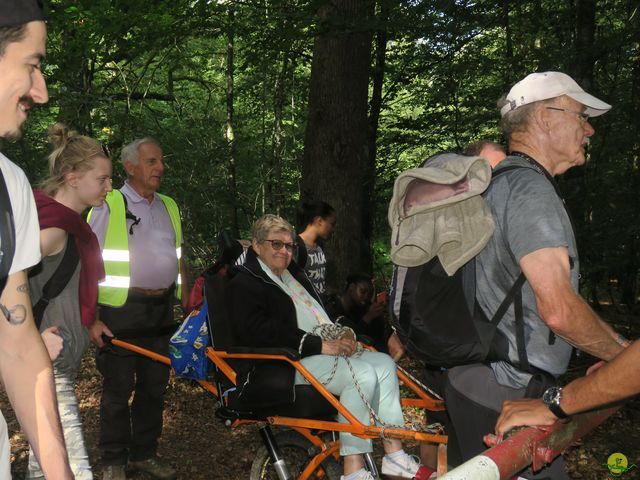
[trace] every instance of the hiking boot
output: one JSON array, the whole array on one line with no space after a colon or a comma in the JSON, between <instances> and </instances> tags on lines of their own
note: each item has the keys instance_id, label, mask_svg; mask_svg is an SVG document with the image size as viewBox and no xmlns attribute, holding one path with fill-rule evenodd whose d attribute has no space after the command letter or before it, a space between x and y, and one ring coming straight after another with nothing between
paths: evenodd
<instances>
[{"instance_id":1,"label":"hiking boot","mask_svg":"<svg viewBox=\"0 0 640 480\"><path fill-rule=\"evenodd\" d=\"M398 458L391 459L386 454L383 458L381 472L384 475L393 477L414 479L419 480L428 480L434 471L420 464L416 457L414 457L405 453Z\"/></svg>"},{"instance_id":2,"label":"hiking boot","mask_svg":"<svg viewBox=\"0 0 640 480\"><path fill-rule=\"evenodd\" d=\"M102 480L126 480L125 467L124 465L108 465L103 467L103 475Z\"/></svg>"},{"instance_id":3,"label":"hiking boot","mask_svg":"<svg viewBox=\"0 0 640 480\"><path fill-rule=\"evenodd\" d=\"M368 471L363 469L358 473L361 473L357 476L356 480L375 480L371 473ZM345 475L341 476L341 480L345 479Z\"/></svg>"},{"instance_id":4,"label":"hiking boot","mask_svg":"<svg viewBox=\"0 0 640 480\"><path fill-rule=\"evenodd\" d=\"M130 461L128 465L133 470L134 470L146 473L159 480L175 480L177 476L175 469L169 465L161 462L156 458L149 458L149 459L138 461Z\"/></svg>"}]
</instances>

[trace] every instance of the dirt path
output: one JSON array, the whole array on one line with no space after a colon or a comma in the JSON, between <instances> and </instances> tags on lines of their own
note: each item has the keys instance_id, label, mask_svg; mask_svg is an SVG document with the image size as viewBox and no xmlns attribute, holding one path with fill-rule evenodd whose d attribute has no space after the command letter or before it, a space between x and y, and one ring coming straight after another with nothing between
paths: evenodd
<instances>
[{"instance_id":1,"label":"dirt path","mask_svg":"<svg viewBox=\"0 0 640 480\"><path fill-rule=\"evenodd\" d=\"M159 454L175 466L181 479L207 479L248 480L253 456L261 444L255 426L246 426L232 431L215 418L215 399L194 383L173 378L169 387L165 412L165 425ZM568 454L568 469L572 478L591 480L602 480L607 478L606 462L611 453L620 452L628 457L629 462L640 466L640 401L636 400L630 403L578 445L571 448ZM101 468L97 446L99 431L99 399L102 379L95 369L91 351L85 357L77 388L91 461L97 478L101 478ZM3 392L0 396L0 406L8 422L12 449L12 472L16 478L23 478L28 455L28 449ZM640 478L640 470L634 470L619 478ZM130 477L143 480L146 476L138 474Z\"/></svg>"}]
</instances>

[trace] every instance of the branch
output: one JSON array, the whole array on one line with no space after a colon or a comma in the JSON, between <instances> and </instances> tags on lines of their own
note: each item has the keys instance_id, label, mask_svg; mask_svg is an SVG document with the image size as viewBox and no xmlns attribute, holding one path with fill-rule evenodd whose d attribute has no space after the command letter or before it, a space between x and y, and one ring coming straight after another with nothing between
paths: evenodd
<instances>
[{"instance_id":1,"label":"branch","mask_svg":"<svg viewBox=\"0 0 640 480\"><path fill-rule=\"evenodd\" d=\"M104 94L110 97L116 99L125 99L140 100L149 99L165 101L172 102L176 101L175 95L166 94L162 93L148 92L131 92L130 94L122 93L116 93Z\"/></svg>"}]
</instances>

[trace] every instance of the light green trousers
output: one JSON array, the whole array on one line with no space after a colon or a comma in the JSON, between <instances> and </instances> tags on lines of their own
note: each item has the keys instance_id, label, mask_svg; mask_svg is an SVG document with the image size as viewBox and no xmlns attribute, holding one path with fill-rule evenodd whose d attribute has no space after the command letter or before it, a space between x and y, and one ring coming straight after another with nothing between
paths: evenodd
<instances>
[{"instance_id":1,"label":"light green trousers","mask_svg":"<svg viewBox=\"0 0 640 480\"><path fill-rule=\"evenodd\" d=\"M352 356L348 359L352 366L356 381L359 386L363 396L369 403L382 421L390 425L403 425L404 421L400 402L399 387L395 363L387 354L365 350L361 354ZM335 375L326 386L330 392L340 397L340 402L361 422L366 425L371 424L371 416L368 408L357 391L351 369L343 357L338 357L338 365ZM300 362L319 380L324 383L329 377L334 365L336 357L328 355L317 355L303 358ZM340 455L347 455L367 453L373 451L371 439L363 439L347 433L340 433ZM301 374L296 373L295 384L303 384L308 383ZM338 420L343 423L347 423L345 418L340 415Z\"/></svg>"}]
</instances>

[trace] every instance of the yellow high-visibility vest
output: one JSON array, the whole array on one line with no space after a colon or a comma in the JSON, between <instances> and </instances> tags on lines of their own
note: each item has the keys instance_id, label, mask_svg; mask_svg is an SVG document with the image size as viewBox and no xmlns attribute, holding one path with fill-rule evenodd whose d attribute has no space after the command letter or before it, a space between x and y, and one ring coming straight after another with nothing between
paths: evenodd
<instances>
[{"instance_id":1,"label":"yellow high-visibility vest","mask_svg":"<svg viewBox=\"0 0 640 480\"><path fill-rule=\"evenodd\" d=\"M105 201L110 211L109 219L102 254L106 274L105 279L99 285L98 304L116 307L122 306L127 300L130 283L130 259L128 239L128 233L126 225L126 209L124 195L118 190L113 190L107 194ZM182 237L181 224L179 210L175 201L166 195L157 194L167 210L174 230L176 241L176 252L178 263L178 275L176 281L176 296L179 300L182 296L180 270L181 248L180 242ZM94 209L89 212L88 221Z\"/></svg>"}]
</instances>

